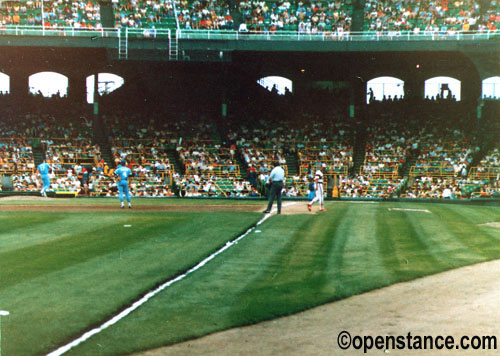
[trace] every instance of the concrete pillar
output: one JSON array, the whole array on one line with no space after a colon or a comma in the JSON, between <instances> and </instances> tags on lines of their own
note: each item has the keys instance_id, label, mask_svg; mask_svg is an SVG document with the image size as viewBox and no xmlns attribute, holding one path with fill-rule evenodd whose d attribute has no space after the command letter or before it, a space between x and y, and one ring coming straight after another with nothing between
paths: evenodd
<instances>
[{"instance_id":1,"label":"concrete pillar","mask_svg":"<svg viewBox=\"0 0 500 356\"><path fill-rule=\"evenodd\" d=\"M7 73L10 77L10 93L12 97L20 100L24 100L28 96L29 92L29 79L30 73L24 72L26 71L17 70Z\"/></svg>"},{"instance_id":2,"label":"concrete pillar","mask_svg":"<svg viewBox=\"0 0 500 356\"><path fill-rule=\"evenodd\" d=\"M423 78L419 77L410 77L405 80L404 85L405 99L420 99L424 97L424 93L425 81Z\"/></svg>"},{"instance_id":3,"label":"concrete pillar","mask_svg":"<svg viewBox=\"0 0 500 356\"><path fill-rule=\"evenodd\" d=\"M364 109L366 105L367 83L363 80L361 80L358 76L350 79L351 87L351 96L349 104L348 112L350 117L353 118L362 119L364 116Z\"/></svg>"},{"instance_id":4,"label":"concrete pillar","mask_svg":"<svg viewBox=\"0 0 500 356\"><path fill-rule=\"evenodd\" d=\"M86 78L85 74L75 72L71 73L68 79L68 98L72 101L79 104L82 103L86 103L86 91L87 93L86 84Z\"/></svg>"}]
</instances>

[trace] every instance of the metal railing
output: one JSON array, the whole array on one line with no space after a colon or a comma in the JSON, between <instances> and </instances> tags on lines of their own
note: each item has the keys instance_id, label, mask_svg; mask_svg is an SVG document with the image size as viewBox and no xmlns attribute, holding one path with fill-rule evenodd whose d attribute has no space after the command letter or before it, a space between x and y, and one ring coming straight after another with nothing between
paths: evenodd
<instances>
[{"instance_id":1,"label":"metal railing","mask_svg":"<svg viewBox=\"0 0 500 356\"><path fill-rule=\"evenodd\" d=\"M450 178L455 177L458 175L452 166L444 166L438 165L440 166L414 166L410 167L409 176L413 178L418 177L424 176L439 177L448 177Z\"/></svg>"},{"instance_id":2,"label":"metal railing","mask_svg":"<svg viewBox=\"0 0 500 356\"><path fill-rule=\"evenodd\" d=\"M23 36L36 36L59 37L92 37L101 38L108 37L117 38L118 36L119 29L110 28L104 29L81 29L70 27L49 28L40 26L27 26L17 25L15 26L8 25L0 27L0 35Z\"/></svg>"},{"instance_id":3,"label":"metal railing","mask_svg":"<svg viewBox=\"0 0 500 356\"><path fill-rule=\"evenodd\" d=\"M49 28L48 27L23 25L15 26L8 25L0 27L0 36L4 35L17 36L33 36L56 37L90 37L91 39L108 38L119 38L121 37L150 39L161 38L168 39L170 36L170 29L166 29L144 28L140 29L124 28L101 28L97 29L65 27Z\"/></svg>"},{"instance_id":4,"label":"metal railing","mask_svg":"<svg viewBox=\"0 0 500 356\"><path fill-rule=\"evenodd\" d=\"M490 167L486 166L488 167L471 167L469 174L470 177L480 179L491 179L491 178L495 179L500 176L500 167Z\"/></svg>"},{"instance_id":5,"label":"metal railing","mask_svg":"<svg viewBox=\"0 0 500 356\"><path fill-rule=\"evenodd\" d=\"M410 31L402 31L376 32L372 31L356 32L328 32L308 33L297 31L253 32L241 32L229 30L177 30L178 39L193 40L234 40L287 41L323 41L327 42L340 41L448 41L500 39L500 30L492 31L424 31L417 33ZM7 25L0 27L0 35L28 36L73 37L110 38L119 38L120 34L125 35L129 38L152 39L169 39L171 29L141 28L104 28L96 29L65 27L52 28L36 26Z\"/></svg>"},{"instance_id":6,"label":"metal railing","mask_svg":"<svg viewBox=\"0 0 500 356\"><path fill-rule=\"evenodd\" d=\"M243 32L223 30L179 30L179 39L214 40L258 40L287 41L383 41L433 41L446 40L450 41L473 40L489 40L494 38L500 39L500 30L483 32L475 31L469 31L465 32L459 31L448 32L434 31L425 31L418 33L411 31L390 31L385 33L372 31L356 32L326 32L310 33L294 31L258 32Z\"/></svg>"}]
</instances>

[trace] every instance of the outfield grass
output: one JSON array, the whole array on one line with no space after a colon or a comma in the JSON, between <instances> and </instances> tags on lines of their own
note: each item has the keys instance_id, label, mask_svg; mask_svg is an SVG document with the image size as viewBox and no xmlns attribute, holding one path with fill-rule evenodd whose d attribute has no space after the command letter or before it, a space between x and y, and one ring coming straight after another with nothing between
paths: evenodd
<instances>
[{"instance_id":1,"label":"outfield grass","mask_svg":"<svg viewBox=\"0 0 500 356\"><path fill-rule=\"evenodd\" d=\"M0 223L2 227L0 238L0 309L8 310L11 315L2 319L3 355L34 355L50 351L63 341L105 318L160 282L190 267L232 238L238 235L262 216L250 213L195 213L189 214L148 212L126 211L92 213L0 212Z\"/></svg>"},{"instance_id":2,"label":"outfield grass","mask_svg":"<svg viewBox=\"0 0 500 356\"><path fill-rule=\"evenodd\" d=\"M69 355L119 355L173 343L221 330L286 315L362 292L438 272L500 257L500 234L498 229L477 225L484 222L500 221L500 208L441 204L387 203L361 204L342 202L328 204L329 212L316 215L305 214L273 216L247 237L199 270L170 287L123 320L71 351ZM132 221L127 211L92 215L51 213L24 215L25 224L14 220L20 213L0 213L9 227L8 234L2 233L0 243L2 282L0 289L0 307L14 312L3 324L5 355L30 355L45 351L105 317L119 306L148 289L157 282L198 261L216 246L233 237L263 215L248 213L135 213ZM431 213L387 210L393 208L428 209ZM52 233L36 234L37 226L41 232L51 227ZM123 229L125 221L138 229ZM72 235L73 226L84 231ZM100 226L94 229L85 220Z\"/></svg>"}]
</instances>

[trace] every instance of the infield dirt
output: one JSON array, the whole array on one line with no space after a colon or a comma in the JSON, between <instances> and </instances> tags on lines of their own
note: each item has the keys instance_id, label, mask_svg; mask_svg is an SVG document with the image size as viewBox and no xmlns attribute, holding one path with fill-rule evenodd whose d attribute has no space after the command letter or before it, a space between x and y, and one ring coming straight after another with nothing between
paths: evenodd
<instances>
[{"instance_id":1,"label":"infield dirt","mask_svg":"<svg viewBox=\"0 0 500 356\"><path fill-rule=\"evenodd\" d=\"M47 201L60 201L60 199L35 197L24 197L24 199L10 199L6 197L1 200L6 201L13 200L40 201L40 204L0 204L0 211L46 211L50 212L69 211L73 212L84 211L106 211L121 210L118 202L114 204L43 204ZM188 205L146 205L142 204L138 205L133 204L132 211L154 211L177 212L208 212L212 211L261 212L265 209L267 204L264 202L261 204L210 204ZM286 215L295 214L312 214L307 211L307 204L304 202L285 202L283 205L282 214ZM314 206L312 213L317 213L320 209ZM276 203L273 207L276 208Z\"/></svg>"}]
</instances>

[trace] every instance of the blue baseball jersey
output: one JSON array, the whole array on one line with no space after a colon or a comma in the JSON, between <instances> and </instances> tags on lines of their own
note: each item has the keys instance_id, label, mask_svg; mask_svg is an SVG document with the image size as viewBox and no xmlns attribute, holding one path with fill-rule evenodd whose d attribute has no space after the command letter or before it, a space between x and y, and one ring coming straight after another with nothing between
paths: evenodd
<instances>
[{"instance_id":1,"label":"blue baseball jersey","mask_svg":"<svg viewBox=\"0 0 500 356\"><path fill-rule=\"evenodd\" d=\"M41 175L48 175L49 173L50 165L44 162L38 166L38 169Z\"/></svg>"},{"instance_id":2,"label":"blue baseball jersey","mask_svg":"<svg viewBox=\"0 0 500 356\"><path fill-rule=\"evenodd\" d=\"M128 179L128 177L132 175L132 172L128 167L124 166L120 166L115 170L115 174L119 176L120 177L122 182L126 182Z\"/></svg>"}]
</instances>

